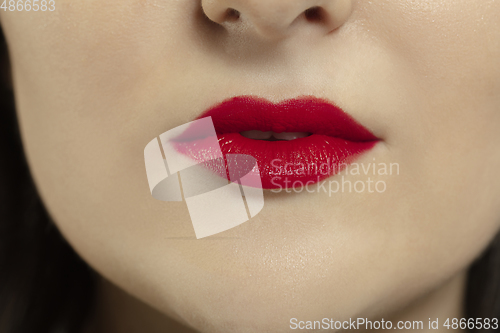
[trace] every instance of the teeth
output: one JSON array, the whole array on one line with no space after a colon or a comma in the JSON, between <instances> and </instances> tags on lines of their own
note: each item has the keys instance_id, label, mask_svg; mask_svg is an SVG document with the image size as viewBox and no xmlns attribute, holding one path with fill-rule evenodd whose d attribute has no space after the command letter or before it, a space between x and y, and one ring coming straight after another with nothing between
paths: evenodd
<instances>
[{"instance_id":1,"label":"teeth","mask_svg":"<svg viewBox=\"0 0 500 333\"><path fill-rule=\"evenodd\" d=\"M265 132L260 131L256 130L247 131L241 132L241 135L250 139L259 140L270 140L272 139L289 141L309 136L311 134L304 132L288 132L276 133L271 131Z\"/></svg>"},{"instance_id":2,"label":"teeth","mask_svg":"<svg viewBox=\"0 0 500 333\"><path fill-rule=\"evenodd\" d=\"M288 141L306 137L310 135L309 134L304 132L283 132L281 133L273 133L274 138L278 139L279 140L284 140Z\"/></svg>"},{"instance_id":3,"label":"teeth","mask_svg":"<svg viewBox=\"0 0 500 333\"><path fill-rule=\"evenodd\" d=\"M273 137L273 132L269 131L270 132L264 132L256 130L250 130L252 131L247 131L241 132L241 135L248 138L258 140L266 140L271 139L272 135Z\"/></svg>"}]
</instances>

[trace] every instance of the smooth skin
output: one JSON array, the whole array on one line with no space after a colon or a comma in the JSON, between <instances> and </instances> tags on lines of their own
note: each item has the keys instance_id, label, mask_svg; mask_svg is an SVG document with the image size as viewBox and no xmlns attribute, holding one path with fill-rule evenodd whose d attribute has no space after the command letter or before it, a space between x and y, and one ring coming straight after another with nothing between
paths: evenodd
<instances>
[{"instance_id":1,"label":"smooth skin","mask_svg":"<svg viewBox=\"0 0 500 333\"><path fill-rule=\"evenodd\" d=\"M57 0L54 12L0 12L0 21L8 42L17 106L25 150L37 187L54 221L72 246L104 278L99 290L98 311L88 330L95 332L164 332L177 322L203 332L290 332L290 319L309 320L361 318L427 321L432 318L462 317L466 269L494 237L500 226L500 45L500 1L436 0L200 0ZM370 175L372 180L387 182L385 193L265 193L265 209L251 221L213 237L197 241L184 203L162 203L151 198L145 174L143 148L153 137L189 121L214 104L237 95L256 95L276 102L309 94L335 102L382 140L357 162L399 164L399 176ZM316 5L321 15L308 17L303 12ZM366 175L344 175L348 181L366 180ZM232 7L240 15L225 15Z\"/></svg>"}]
</instances>

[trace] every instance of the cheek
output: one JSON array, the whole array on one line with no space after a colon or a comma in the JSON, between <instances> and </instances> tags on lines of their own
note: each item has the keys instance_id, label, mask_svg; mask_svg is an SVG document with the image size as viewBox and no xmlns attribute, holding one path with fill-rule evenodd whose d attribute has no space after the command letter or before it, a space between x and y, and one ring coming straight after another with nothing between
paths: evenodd
<instances>
[{"instance_id":1,"label":"cheek","mask_svg":"<svg viewBox=\"0 0 500 333\"><path fill-rule=\"evenodd\" d=\"M392 90L382 89L382 104L387 105L388 100L399 101L391 114L391 120L399 124L392 127L387 142L394 147L405 148L405 159L420 167L411 169L416 174L425 170L431 175L450 175L449 182L456 176L473 188L481 186L488 188L496 186L497 182L493 171L499 162L500 126L500 30L500 2L489 0L472 4L462 0L449 1L428 0L424 1L400 1L358 2L357 23L361 31L377 43L391 61L389 73L378 85L387 88L392 81L397 83ZM485 173L492 177L488 182L480 181Z\"/></svg>"},{"instance_id":2,"label":"cheek","mask_svg":"<svg viewBox=\"0 0 500 333\"><path fill-rule=\"evenodd\" d=\"M361 2L358 14L360 20L369 35L381 42L387 50L391 50L405 59L411 67L414 73L428 79L441 80L453 85L462 83L461 80L475 76L479 82L490 83L494 81L497 85L500 77L500 66L497 60L500 55L500 24L498 20L500 13L500 4L493 0L482 1L474 4L464 0L446 1L435 0L415 1L401 1L393 2L384 0L376 3ZM469 80L466 84L473 86Z\"/></svg>"},{"instance_id":3,"label":"cheek","mask_svg":"<svg viewBox=\"0 0 500 333\"><path fill-rule=\"evenodd\" d=\"M183 206L172 206L167 213L159 202L152 202L144 177L143 148L155 134L165 132L166 124L150 120L167 112L180 116L174 100L167 95L175 96L175 78L181 75L173 70L163 77L165 67L178 62L184 53L179 45L183 44L182 31L176 27L186 20L177 14L191 15L185 1L180 5L167 0L162 8L152 1L61 1L57 2L58 10L48 15L36 15L42 13L16 13L1 17L12 55L17 105L26 152L39 190L51 214L61 230L86 260L108 276L128 276L135 264L123 265L123 257L134 263L151 254L151 240L166 233L191 236L190 224L165 225L165 219L189 221ZM167 109L157 106L160 93L163 100L173 101ZM173 263L166 250L163 257ZM162 85L166 80L171 86Z\"/></svg>"},{"instance_id":4,"label":"cheek","mask_svg":"<svg viewBox=\"0 0 500 333\"><path fill-rule=\"evenodd\" d=\"M41 13L15 12L11 15L3 15L2 19L11 49L14 66L18 74L32 77L24 83L24 89L29 89L30 101L35 105L45 104L49 101L55 105L47 105L48 109L67 109L81 117L109 119L118 115L123 108L138 100L147 101L165 93L159 88L166 83L175 86L175 82L188 67L186 56L189 52L188 32L191 28L188 17L192 17L196 7L195 3L166 1L160 7L155 1L115 0L104 3L97 1L76 1L60 0L57 9L49 14ZM45 81L40 88L33 73ZM103 116L104 109L108 116Z\"/></svg>"},{"instance_id":5,"label":"cheek","mask_svg":"<svg viewBox=\"0 0 500 333\"><path fill-rule=\"evenodd\" d=\"M78 208L81 201L109 203L121 193L134 193L124 184L123 178L135 182L124 170L133 170L131 174L141 175L143 171L141 152L153 133L161 133L166 130L164 123L155 122L152 129L151 119L164 114L166 110L180 118L183 105L176 105L176 80L183 68L176 67L185 52L179 45L183 45L183 30L178 28L186 19L178 13L189 16L191 10L184 4L166 3L160 8L154 1L111 1L104 3L97 1L70 1L60 0L56 11L49 14L20 12L2 16L2 20L12 56L19 113L28 156L35 167L32 171L49 198L55 192L62 201L67 190L86 196L69 204L72 208ZM170 102L169 109L162 106L157 100ZM64 184L57 181L62 178L75 180ZM102 192L103 183L109 191Z\"/></svg>"}]
</instances>

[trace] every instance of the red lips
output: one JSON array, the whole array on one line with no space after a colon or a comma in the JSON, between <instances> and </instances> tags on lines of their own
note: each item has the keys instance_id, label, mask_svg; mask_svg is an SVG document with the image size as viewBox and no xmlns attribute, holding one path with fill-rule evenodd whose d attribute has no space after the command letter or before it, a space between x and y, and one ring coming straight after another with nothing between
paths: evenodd
<instances>
[{"instance_id":1,"label":"red lips","mask_svg":"<svg viewBox=\"0 0 500 333\"><path fill-rule=\"evenodd\" d=\"M251 155L257 160L261 176L263 189L293 188L313 184L340 172L358 156L374 147L378 140L374 135L338 107L326 101L312 97L288 100L278 104L271 103L267 100L245 96L229 99L205 112L198 119L211 116L223 154L240 154ZM201 149L204 145L203 133L191 127L189 137L199 137L179 150L196 160L205 160L213 153L208 149ZM280 133L278 137L288 137L282 132L308 132L309 136L287 141L268 141L251 139L240 134L247 131L256 131ZM222 176L226 173L218 168L215 172Z\"/></svg>"},{"instance_id":2,"label":"red lips","mask_svg":"<svg viewBox=\"0 0 500 333\"><path fill-rule=\"evenodd\" d=\"M378 140L374 135L338 107L326 101L312 97L288 100L278 104L273 104L266 100L247 96L231 98L205 112L198 118L212 117L219 142L223 154L244 154L253 156L257 160L260 170L263 188L270 189L299 187L318 182L341 171L358 156L374 147ZM245 137L239 133L253 130L265 132L272 131L276 133L287 132L308 132L310 136L289 141L272 141L256 140Z\"/></svg>"}]
</instances>

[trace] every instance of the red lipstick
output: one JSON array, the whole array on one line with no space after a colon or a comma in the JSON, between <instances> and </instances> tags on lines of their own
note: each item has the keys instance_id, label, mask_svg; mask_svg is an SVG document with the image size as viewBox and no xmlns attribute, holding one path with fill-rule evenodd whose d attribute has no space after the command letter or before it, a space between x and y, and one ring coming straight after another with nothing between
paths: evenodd
<instances>
[{"instance_id":1,"label":"red lipstick","mask_svg":"<svg viewBox=\"0 0 500 333\"><path fill-rule=\"evenodd\" d=\"M257 160L264 189L294 188L313 184L340 172L358 156L374 147L379 140L368 130L357 122L341 109L328 101L312 97L306 97L288 100L275 104L264 99L247 96L242 96L229 99L203 113L199 118L212 117L222 154L242 154L251 155ZM260 133L258 136L268 140L259 140L242 136L249 131ZM189 149L189 156L197 160L196 153ZM288 138L284 141L275 138Z\"/></svg>"}]
</instances>

